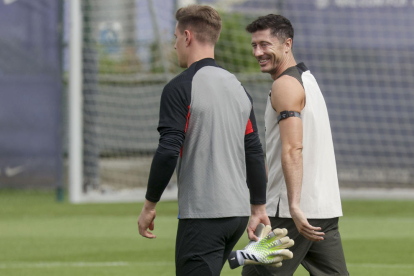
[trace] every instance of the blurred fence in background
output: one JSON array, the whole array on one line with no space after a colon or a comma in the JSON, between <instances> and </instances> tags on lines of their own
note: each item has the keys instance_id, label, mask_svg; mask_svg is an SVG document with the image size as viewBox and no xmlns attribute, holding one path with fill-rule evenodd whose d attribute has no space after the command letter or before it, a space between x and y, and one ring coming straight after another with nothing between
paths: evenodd
<instances>
[{"instance_id":1,"label":"blurred fence in background","mask_svg":"<svg viewBox=\"0 0 414 276\"><path fill-rule=\"evenodd\" d=\"M260 73L259 66L251 53L250 36L243 28L260 15L272 13L281 14L290 19L295 29L293 51L297 62L305 62L317 79L327 104L332 128L339 178L342 187L414 187L414 27L414 1L392 0L291 0L287 1L263 0L250 1L240 0L212 1L122 0L115 1L99 0L83 0L83 91L84 191L88 193L109 194L116 191L128 194L127 190L146 186L152 156L158 144L157 128L160 96L164 85L174 76L183 70L177 66L174 47L175 10L185 2L211 5L219 10L224 25L219 42L216 47L216 59L219 64L236 75L254 99L254 106L263 146L264 142L264 112L267 95L272 83L269 75ZM66 32L69 25L66 17Z\"/></svg>"}]
</instances>

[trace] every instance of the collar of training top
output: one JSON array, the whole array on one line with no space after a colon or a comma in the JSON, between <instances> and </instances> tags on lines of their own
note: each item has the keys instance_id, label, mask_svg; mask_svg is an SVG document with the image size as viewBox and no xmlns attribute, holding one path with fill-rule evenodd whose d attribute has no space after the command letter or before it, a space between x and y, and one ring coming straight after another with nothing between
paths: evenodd
<instances>
[{"instance_id":1,"label":"collar of training top","mask_svg":"<svg viewBox=\"0 0 414 276\"><path fill-rule=\"evenodd\" d=\"M195 67L195 71L196 71L201 68L205 66L210 66L219 67L216 62L213 58L206 58L199 60L193 63L189 68L194 67Z\"/></svg>"}]
</instances>

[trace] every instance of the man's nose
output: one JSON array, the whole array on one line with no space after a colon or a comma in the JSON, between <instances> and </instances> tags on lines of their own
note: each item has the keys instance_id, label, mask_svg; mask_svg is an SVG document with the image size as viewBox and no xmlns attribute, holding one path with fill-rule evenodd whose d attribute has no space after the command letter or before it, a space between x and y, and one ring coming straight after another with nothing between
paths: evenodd
<instances>
[{"instance_id":1,"label":"man's nose","mask_svg":"<svg viewBox=\"0 0 414 276\"><path fill-rule=\"evenodd\" d=\"M258 48L254 49L253 53L255 57L259 57L259 56L263 55L263 52L261 48L257 47Z\"/></svg>"}]
</instances>

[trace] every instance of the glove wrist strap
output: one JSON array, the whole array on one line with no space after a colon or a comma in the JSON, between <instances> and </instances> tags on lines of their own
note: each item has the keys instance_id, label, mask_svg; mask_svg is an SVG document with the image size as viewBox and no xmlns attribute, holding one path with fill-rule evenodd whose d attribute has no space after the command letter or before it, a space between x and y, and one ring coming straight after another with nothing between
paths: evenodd
<instances>
[{"instance_id":1,"label":"glove wrist strap","mask_svg":"<svg viewBox=\"0 0 414 276\"><path fill-rule=\"evenodd\" d=\"M228 259L229 264L231 269L234 269L240 266L244 265L244 257L243 259L238 249L237 251L232 251L229 256Z\"/></svg>"},{"instance_id":2,"label":"glove wrist strap","mask_svg":"<svg viewBox=\"0 0 414 276\"><path fill-rule=\"evenodd\" d=\"M245 265L246 257L245 257L247 253L246 252L242 253L242 250L238 250L230 253L228 260L231 268L232 269L236 268L236 267ZM254 259L256 259L255 257Z\"/></svg>"}]
</instances>

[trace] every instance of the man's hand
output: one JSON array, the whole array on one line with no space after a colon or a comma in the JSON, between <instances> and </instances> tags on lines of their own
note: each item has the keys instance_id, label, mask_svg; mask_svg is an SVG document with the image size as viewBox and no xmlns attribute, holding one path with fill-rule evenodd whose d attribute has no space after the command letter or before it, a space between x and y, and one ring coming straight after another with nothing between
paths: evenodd
<instances>
[{"instance_id":1,"label":"man's hand","mask_svg":"<svg viewBox=\"0 0 414 276\"><path fill-rule=\"evenodd\" d=\"M155 209L156 203L151 202L147 200L146 200L138 220L138 229L140 234L144 237L152 239L157 237L147 229L149 228L151 231L154 230L154 220L156 216L156 211Z\"/></svg>"},{"instance_id":2,"label":"man's hand","mask_svg":"<svg viewBox=\"0 0 414 276\"><path fill-rule=\"evenodd\" d=\"M294 245L294 241L286 236L288 231L285 229L274 229L273 232L270 225L259 224L256 229L255 234L260 239L257 241L250 241L244 249L231 252L228 259L231 270L242 265L265 265L277 267L282 266L282 261L293 257L293 254L288 248Z\"/></svg>"},{"instance_id":3,"label":"man's hand","mask_svg":"<svg viewBox=\"0 0 414 276\"><path fill-rule=\"evenodd\" d=\"M321 237L325 235L325 233L323 232L317 232L321 230L321 227L315 227L309 224L309 222L300 208L291 208L290 211L293 220L300 234L304 236L307 239L314 242L323 240L325 238Z\"/></svg>"},{"instance_id":4,"label":"man's hand","mask_svg":"<svg viewBox=\"0 0 414 276\"><path fill-rule=\"evenodd\" d=\"M265 225L269 225L271 224L268 216L267 216L265 204L261 205L251 205L251 217L249 223L247 227L248 238L251 240L257 241L260 239L255 235L255 231L258 225L261 223Z\"/></svg>"}]
</instances>

